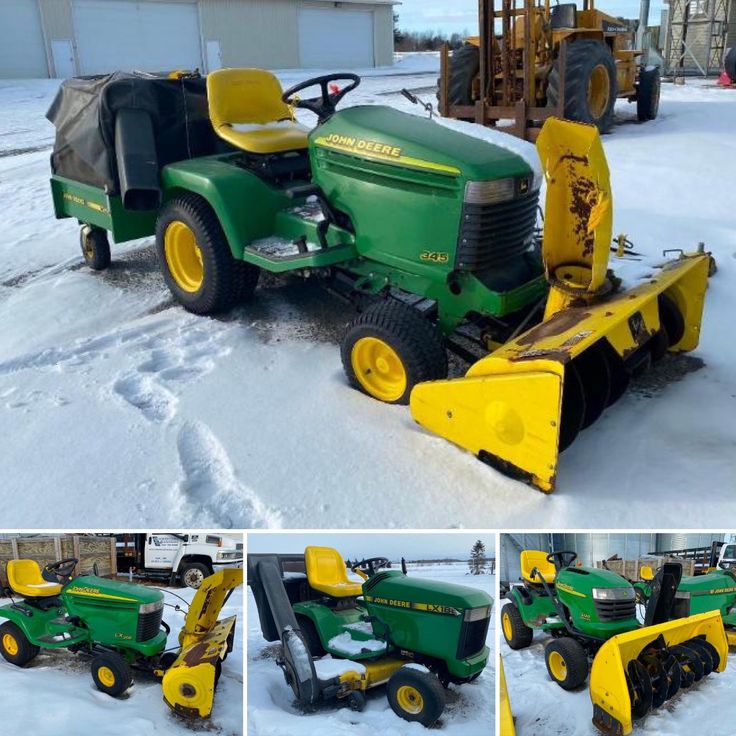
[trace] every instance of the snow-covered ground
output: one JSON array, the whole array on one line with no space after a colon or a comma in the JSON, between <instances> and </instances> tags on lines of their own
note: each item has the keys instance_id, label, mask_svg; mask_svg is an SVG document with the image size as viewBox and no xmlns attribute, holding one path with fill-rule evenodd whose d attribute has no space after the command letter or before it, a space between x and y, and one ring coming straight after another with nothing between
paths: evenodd
<instances>
[{"instance_id":1,"label":"snow-covered ground","mask_svg":"<svg viewBox=\"0 0 736 736\"><path fill-rule=\"evenodd\" d=\"M662 527L713 527L731 510L736 460L736 353L729 326L736 311L736 211L731 174L736 160L736 93L700 83L664 87L659 120L637 125L633 106L619 104L620 123L604 141L614 182L616 230L628 232L638 251L655 258L663 248L690 248L704 240L721 266L709 289L701 344L693 359L669 360L586 431L560 460L558 489L552 497L509 479L413 423L407 408L384 406L350 389L343 376L337 343L351 310L313 285L288 279L266 279L254 302L221 319L197 318L173 304L158 272L150 239L113 248L114 267L100 275L82 265L74 221L54 221L48 186L48 158L54 130L43 116L57 86L55 80L0 81L0 200L3 214L0 248L0 467L5 497L2 522L8 527L61 526L87 517L97 526L182 525L196 517L199 526L228 527L272 526L365 526L365 506L353 503L356 494L370 499L371 526L464 526L635 527L654 517ZM406 86L430 101L434 96L437 56L407 56L393 68L372 72L343 104L380 103L419 113L398 91ZM285 86L311 73L281 73ZM626 276L644 274L648 264L634 262ZM693 497L707 493L708 503L692 504Z\"/></svg>"},{"instance_id":2,"label":"snow-covered ground","mask_svg":"<svg viewBox=\"0 0 736 736\"><path fill-rule=\"evenodd\" d=\"M517 736L599 736L599 732L592 724L592 707L587 683L579 691L565 692L549 678L545 665L544 646L551 638L540 632L536 632L531 647L516 651L511 650L501 635L500 648ZM721 734L728 736L736 735L736 701L732 698L736 684L736 653L730 652L727 667L722 673L714 673L676 695L661 708L650 712L643 720L635 723L633 736L691 736L695 734ZM499 611L506 602L500 601Z\"/></svg>"},{"instance_id":3,"label":"snow-covered ground","mask_svg":"<svg viewBox=\"0 0 736 736\"><path fill-rule=\"evenodd\" d=\"M90 674L89 659L61 650L43 650L26 668L19 668L0 658L0 712L2 716L2 733L32 733L36 736L69 736L73 734L103 736L189 736L200 733L215 734L219 736L243 736L243 587L233 592L220 617L238 615L234 648L223 664L211 718L199 721L186 721L175 715L163 700L161 682L149 674L134 671L134 684L122 698L114 699L96 689ZM167 644L168 648L178 647L178 634L184 622L184 611L175 611L171 606L186 606L176 595L190 602L196 592L188 588L166 589L164 619L172 629ZM8 599L0 598L0 606L9 603Z\"/></svg>"},{"instance_id":4,"label":"snow-covered ground","mask_svg":"<svg viewBox=\"0 0 736 736\"><path fill-rule=\"evenodd\" d=\"M275 660L279 647L278 643L269 644L262 637L255 601L249 589L248 598L248 621L247 716L249 736L341 736L373 736L378 733L384 736L422 736L427 730L417 723L410 723L396 716L389 706L383 685L368 692L366 710L357 713L332 701L322 704L312 712L301 711ZM473 682L459 686L451 685L447 693L447 704L442 718L432 730L450 736L487 736L494 733L495 681L495 667L493 656L479 678ZM482 589L495 596L495 575L466 575L466 565L460 564L409 566L408 574ZM495 605L486 643L494 651Z\"/></svg>"}]
</instances>

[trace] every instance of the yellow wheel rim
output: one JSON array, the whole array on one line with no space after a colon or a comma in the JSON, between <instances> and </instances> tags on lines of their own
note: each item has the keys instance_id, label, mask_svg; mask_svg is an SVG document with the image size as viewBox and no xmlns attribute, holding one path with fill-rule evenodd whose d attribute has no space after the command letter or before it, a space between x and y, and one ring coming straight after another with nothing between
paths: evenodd
<instances>
[{"instance_id":1,"label":"yellow wheel rim","mask_svg":"<svg viewBox=\"0 0 736 736\"><path fill-rule=\"evenodd\" d=\"M170 274L178 286L183 290L190 293L195 293L201 288L204 278L204 269L201 251L197 243L195 235L191 228L182 221L175 220L167 226L164 236L164 248L166 261Z\"/></svg>"},{"instance_id":2,"label":"yellow wheel rim","mask_svg":"<svg viewBox=\"0 0 736 736\"><path fill-rule=\"evenodd\" d=\"M17 655L19 650L19 646L15 638L10 634L4 634L2 641L3 648L8 655L13 656Z\"/></svg>"},{"instance_id":3,"label":"yellow wheel rim","mask_svg":"<svg viewBox=\"0 0 736 736\"><path fill-rule=\"evenodd\" d=\"M610 84L608 70L604 65L600 64L593 69L589 80L587 94L588 108L592 116L597 119L602 117L608 106L610 94Z\"/></svg>"},{"instance_id":4,"label":"yellow wheel rim","mask_svg":"<svg viewBox=\"0 0 736 736\"><path fill-rule=\"evenodd\" d=\"M103 666L98 669L97 674L98 679L102 685L109 688L114 686L116 680L115 675L111 669L105 666Z\"/></svg>"},{"instance_id":5,"label":"yellow wheel rim","mask_svg":"<svg viewBox=\"0 0 736 736\"><path fill-rule=\"evenodd\" d=\"M507 641L511 640L513 636L512 626L510 618L507 612L504 611L502 615L502 624L503 632Z\"/></svg>"},{"instance_id":6,"label":"yellow wheel rim","mask_svg":"<svg viewBox=\"0 0 736 736\"><path fill-rule=\"evenodd\" d=\"M567 674L567 669L565 661L561 654L555 651L550 653L548 660L549 667L554 679L560 682L565 681Z\"/></svg>"},{"instance_id":7,"label":"yellow wheel rim","mask_svg":"<svg viewBox=\"0 0 736 736\"><path fill-rule=\"evenodd\" d=\"M365 337L360 339L354 344L351 354L351 360L353 371L357 379L368 394L382 401L390 402L399 400L405 393L408 381L406 371L400 357L389 344L376 337Z\"/></svg>"},{"instance_id":8,"label":"yellow wheel rim","mask_svg":"<svg viewBox=\"0 0 736 736\"><path fill-rule=\"evenodd\" d=\"M397 690L396 698L399 705L405 712L412 714L419 714L423 709L423 699L421 694L414 686L404 685Z\"/></svg>"}]
</instances>

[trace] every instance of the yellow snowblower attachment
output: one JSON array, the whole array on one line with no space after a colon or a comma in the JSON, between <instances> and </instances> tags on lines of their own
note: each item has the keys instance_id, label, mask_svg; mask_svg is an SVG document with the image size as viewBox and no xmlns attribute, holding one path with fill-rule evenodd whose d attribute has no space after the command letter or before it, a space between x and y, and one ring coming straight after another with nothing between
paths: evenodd
<instances>
[{"instance_id":1,"label":"yellow snowblower attachment","mask_svg":"<svg viewBox=\"0 0 736 736\"><path fill-rule=\"evenodd\" d=\"M633 723L674 696L680 688L687 688L712 672L722 672L727 666L728 646L721 616L718 610L643 628L613 637L601 646L593 661L589 680L590 694L593 705L593 724L602 732L611 736L625 736L632 732Z\"/></svg>"},{"instance_id":2,"label":"yellow snowblower attachment","mask_svg":"<svg viewBox=\"0 0 736 736\"><path fill-rule=\"evenodd\" d=\"M213 707L214 693L222 662L233 648L235 615L218 622L217 618L233 589L243 584L243 569L223 569L206 578L197 591L187 613L184 626L179 635L180 650L177 659L163 674L162 686L165 702L178 714L186 717L201 718L209 716Z\"/></svg>"},{"instance_id":3,"label":"yellow snowblower attachment","mask_svg":"<svg viewBox=\"0 0 736 736\"><path fill-rule=\"evenodd\" d=\"M499 656L498 660L500 669L500 736L515 736L515 728L507 688L502 658Z\"/></svg>"},{"instance_id":4,"label":"yellow snowblower attachment","mask_svg":"<svg viewBox=\"0 0 736 736\"><path fill-rule=\"evenodd\" d=\"M481 457L505 472L521 477L548 493L554 489L559 453L623 394L631 377L668 351L691 351L698 343L710 258L708 253L683 254L655 272L649 280L629 290L620 290L616 279L608 269L612 228L612 203L608 167L596 127L552 118L547 119L536 143L547 183L542 254L550 289L543 320L471 366L463 378L421 383L414 388L410 401L412 415L419 424Z\"/></svg>"}]
</instances>

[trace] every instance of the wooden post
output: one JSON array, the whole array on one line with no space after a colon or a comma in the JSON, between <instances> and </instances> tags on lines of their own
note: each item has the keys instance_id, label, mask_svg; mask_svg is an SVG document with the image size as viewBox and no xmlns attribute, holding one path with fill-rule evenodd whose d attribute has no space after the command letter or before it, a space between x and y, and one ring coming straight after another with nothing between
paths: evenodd
<instances>
[{"instance_id":1,"label":"wooden post","mask_svg":"<svg viewBox=\"0 0 736 736\"><path fill-rule=\"evenodd\" d=\"M449 117L448 77L449 69L449 44L445 41L440 48L440 67L439 92L439 114L443 117Z\"/></svg>"},{"instance_id":2,"label":"wooden post","mask_svg":"<svg viewBox=\"0 0 736 736\"><path fill-rule=\"evenodd\" d=\"M475 122L481 124L485 124L485 114L487 83L487 77L488 71L487 67L489 52L487 33L487 4L488 0L479 0L478 10L479 16L479 98L476 102Z\"/></svg>"},{"instance_id":3,"label":"wooden post","mask_svg":"<svg viewBox=\"0 0 736 736\"><path fill-rule=\"evenodd\" d=\"M57 534L53 538L55 557L56 555L56 561L61 560L62 558L61 538Z\"/></svg>"},{"instance_id":4,"label":"wooden post","mask_svg":"<svg viewBox=\"0 0 736 736\"><path fill-rule=\"evenodd\" d=\"M114 535L110 537L110 556L111 554L110 565L113 579L117 574L117 553L116 538Z\"/></svg>"},{"instance_id":5,"label":"wooden post","mask_svg":"<svg viewBox=\"0 0 736 736\"><path fill-rule=\"evenodd\" d=\"M16 537L11 537L11 547L14 561L15 560L19 559L18 541Z\"/></svg>"},{"instance_id":6,"label":"wooden post","mask_svg":"<svg viewBox=\"0 0 736 736\"><path fill-rule=\"evenodd\" d=\"M73 551L73 555L78 561L78 562L74 569L74 577L78 576L80 572L80 552L79 535L73 535L72 538Z\"/></svg>"}]
</instances>

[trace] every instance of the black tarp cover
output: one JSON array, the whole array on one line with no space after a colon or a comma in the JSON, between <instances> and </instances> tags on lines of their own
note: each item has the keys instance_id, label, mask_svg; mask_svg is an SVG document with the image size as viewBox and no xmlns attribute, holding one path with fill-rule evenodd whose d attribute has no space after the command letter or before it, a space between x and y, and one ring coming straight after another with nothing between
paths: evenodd
<instances>
[{"instance_id":1,"label":"black tarp cover","mask_svg":"<svg viewBox=\"0 0 736 736\"><path fill-rule=\"evenodd\" d=\"M221 146L209 120L205 78L196 76L173 79L136 73L116 72L111 74L68 79L63 82L46 115L56 128L56 138L51 160L52 171L61 176L105 189L111 194L118 194L118 180L114 148L116 111L125 108L149 111L153 122L159 166L185 159L215 153Z\"/></svg>"}]
</instances>

